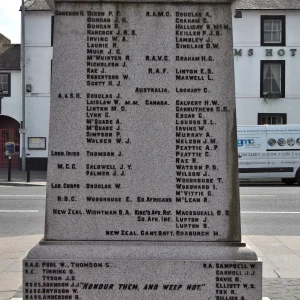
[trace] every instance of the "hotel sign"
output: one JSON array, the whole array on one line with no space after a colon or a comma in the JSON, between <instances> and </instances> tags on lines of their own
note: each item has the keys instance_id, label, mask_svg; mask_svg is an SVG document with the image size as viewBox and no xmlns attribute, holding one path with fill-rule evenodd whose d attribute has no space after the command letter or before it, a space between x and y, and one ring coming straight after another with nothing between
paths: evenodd
<instances>
[{"instance_id":1,"label":"hotel sign","mask_svg":"<svg viewBox=\"0 0 300 300\"><path fill-rule=\"evenodd\" d=\"M277 55L282 57L286 55L295 56L296 56L297 49L288 49L290 50L284 49L278 49L280 50L274 49L265 49L265 56L272 56L270 57ZM234 56L243 56L245 52L247 56L253 56L254 54L254 49L250 48L251 49L234 49Z\"/></svg>"}]
</instances>

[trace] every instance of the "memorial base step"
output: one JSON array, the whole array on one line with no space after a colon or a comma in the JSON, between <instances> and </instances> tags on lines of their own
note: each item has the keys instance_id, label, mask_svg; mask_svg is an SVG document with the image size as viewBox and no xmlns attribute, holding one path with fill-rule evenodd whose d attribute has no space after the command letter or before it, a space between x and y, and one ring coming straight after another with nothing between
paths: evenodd
<instances>
[{"instance_id":1,"label":"memorial base step","mask_svg":"<svg viewBox=\"0 0 300 300\"><path fill-rule=\"evenodd\" d=\"M148 300L197 300L257 300L262 299L262 264L252 250L243 243L176 243L130 242L57 242L42 241L30 251L24 262L23 299L50 299L97 300L101 299L118 300L129 300L133 299Z\"/></svg>"}]
</instances>

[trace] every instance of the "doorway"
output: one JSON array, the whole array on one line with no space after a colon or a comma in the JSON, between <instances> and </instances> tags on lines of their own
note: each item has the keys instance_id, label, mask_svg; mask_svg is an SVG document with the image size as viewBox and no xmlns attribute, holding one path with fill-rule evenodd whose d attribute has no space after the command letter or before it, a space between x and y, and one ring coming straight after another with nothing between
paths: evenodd
<instances>
[{"instance_id":1,"label":"doorway","mask_svg":"<svg viewBox=\"0 0 300 300\"><path fill-rule=\"evenodd\" d=\"M14 119L8 116L1 115L0 118L0 168L7 168L8 166L8 157L6 154L6 148L5 146L7 142L9 142L14 143L15 147L15 152L11 157L11 162L12 168L19 168L20 150L20 135L19 133L20 123Z\"/></svg>"}]
</instances>

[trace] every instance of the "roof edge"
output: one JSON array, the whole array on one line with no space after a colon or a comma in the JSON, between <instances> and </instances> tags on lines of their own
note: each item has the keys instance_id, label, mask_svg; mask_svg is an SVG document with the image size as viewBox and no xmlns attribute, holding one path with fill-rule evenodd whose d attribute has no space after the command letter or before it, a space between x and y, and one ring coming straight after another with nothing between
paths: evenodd
<instances>
[{"instance_id":1,"label":"roof edge","mask_svg":"<svg viewBox=\"0 0 300 300\"><path fill-rule=\"evenodd\" d=\"M46 0L26 0L25 5L25 10L28 11L42 11L51 10L49 6L49 5ZM21 8L22 10L22 7Z\"/></svg>"},{"instance_id":2,"label":"roof edge","mask_svg":"<svg viewBox=\"0 0 300 300\"><path fill-rule=\"evenodd\" d=\"M55 9L55 0L45 0L48 5L50 8L50 9L54 11Z\"/></svg>"},{"instance_id":3,"label":"roof edge","mask_svg":"<svg viewBox=\"0 0 300 300\"><path fill-rule=\"evenodd\" d=\"M249 8L234 8L235 10L254 11L260 10L267 11L295 11L300 10L300 8L291 8L287 9L279 8L251 8L253 9Z\"/></svg>"}]
</instances>

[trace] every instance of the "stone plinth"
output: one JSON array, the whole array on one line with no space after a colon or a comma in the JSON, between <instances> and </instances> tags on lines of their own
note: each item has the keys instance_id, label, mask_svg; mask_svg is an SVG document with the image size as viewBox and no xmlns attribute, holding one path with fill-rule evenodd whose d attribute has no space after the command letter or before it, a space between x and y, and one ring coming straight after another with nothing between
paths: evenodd
<instances>
[{"instance_id":1,"label":"stone plinth","mask_svg":"<svg viewBox=\"0 0 300 300\"><path fill-rule=\"evenodd\" d=\"M261 263L257 263L257 256L242 243L221 243L217 245L213 243L204 243L200 247L199 243L186 243L184 247L179 243L157 243L153 245L142 242L111 242L99 243L95 242L57 243L43 242L32 250L24 264L25 277L24 286L25 295L30 299L37 294L37 290L45 290L42 294L49 298L58 294L65 298L60 299L117 299L217 299L261 299Z\"/></svg>"}]
</instances>

